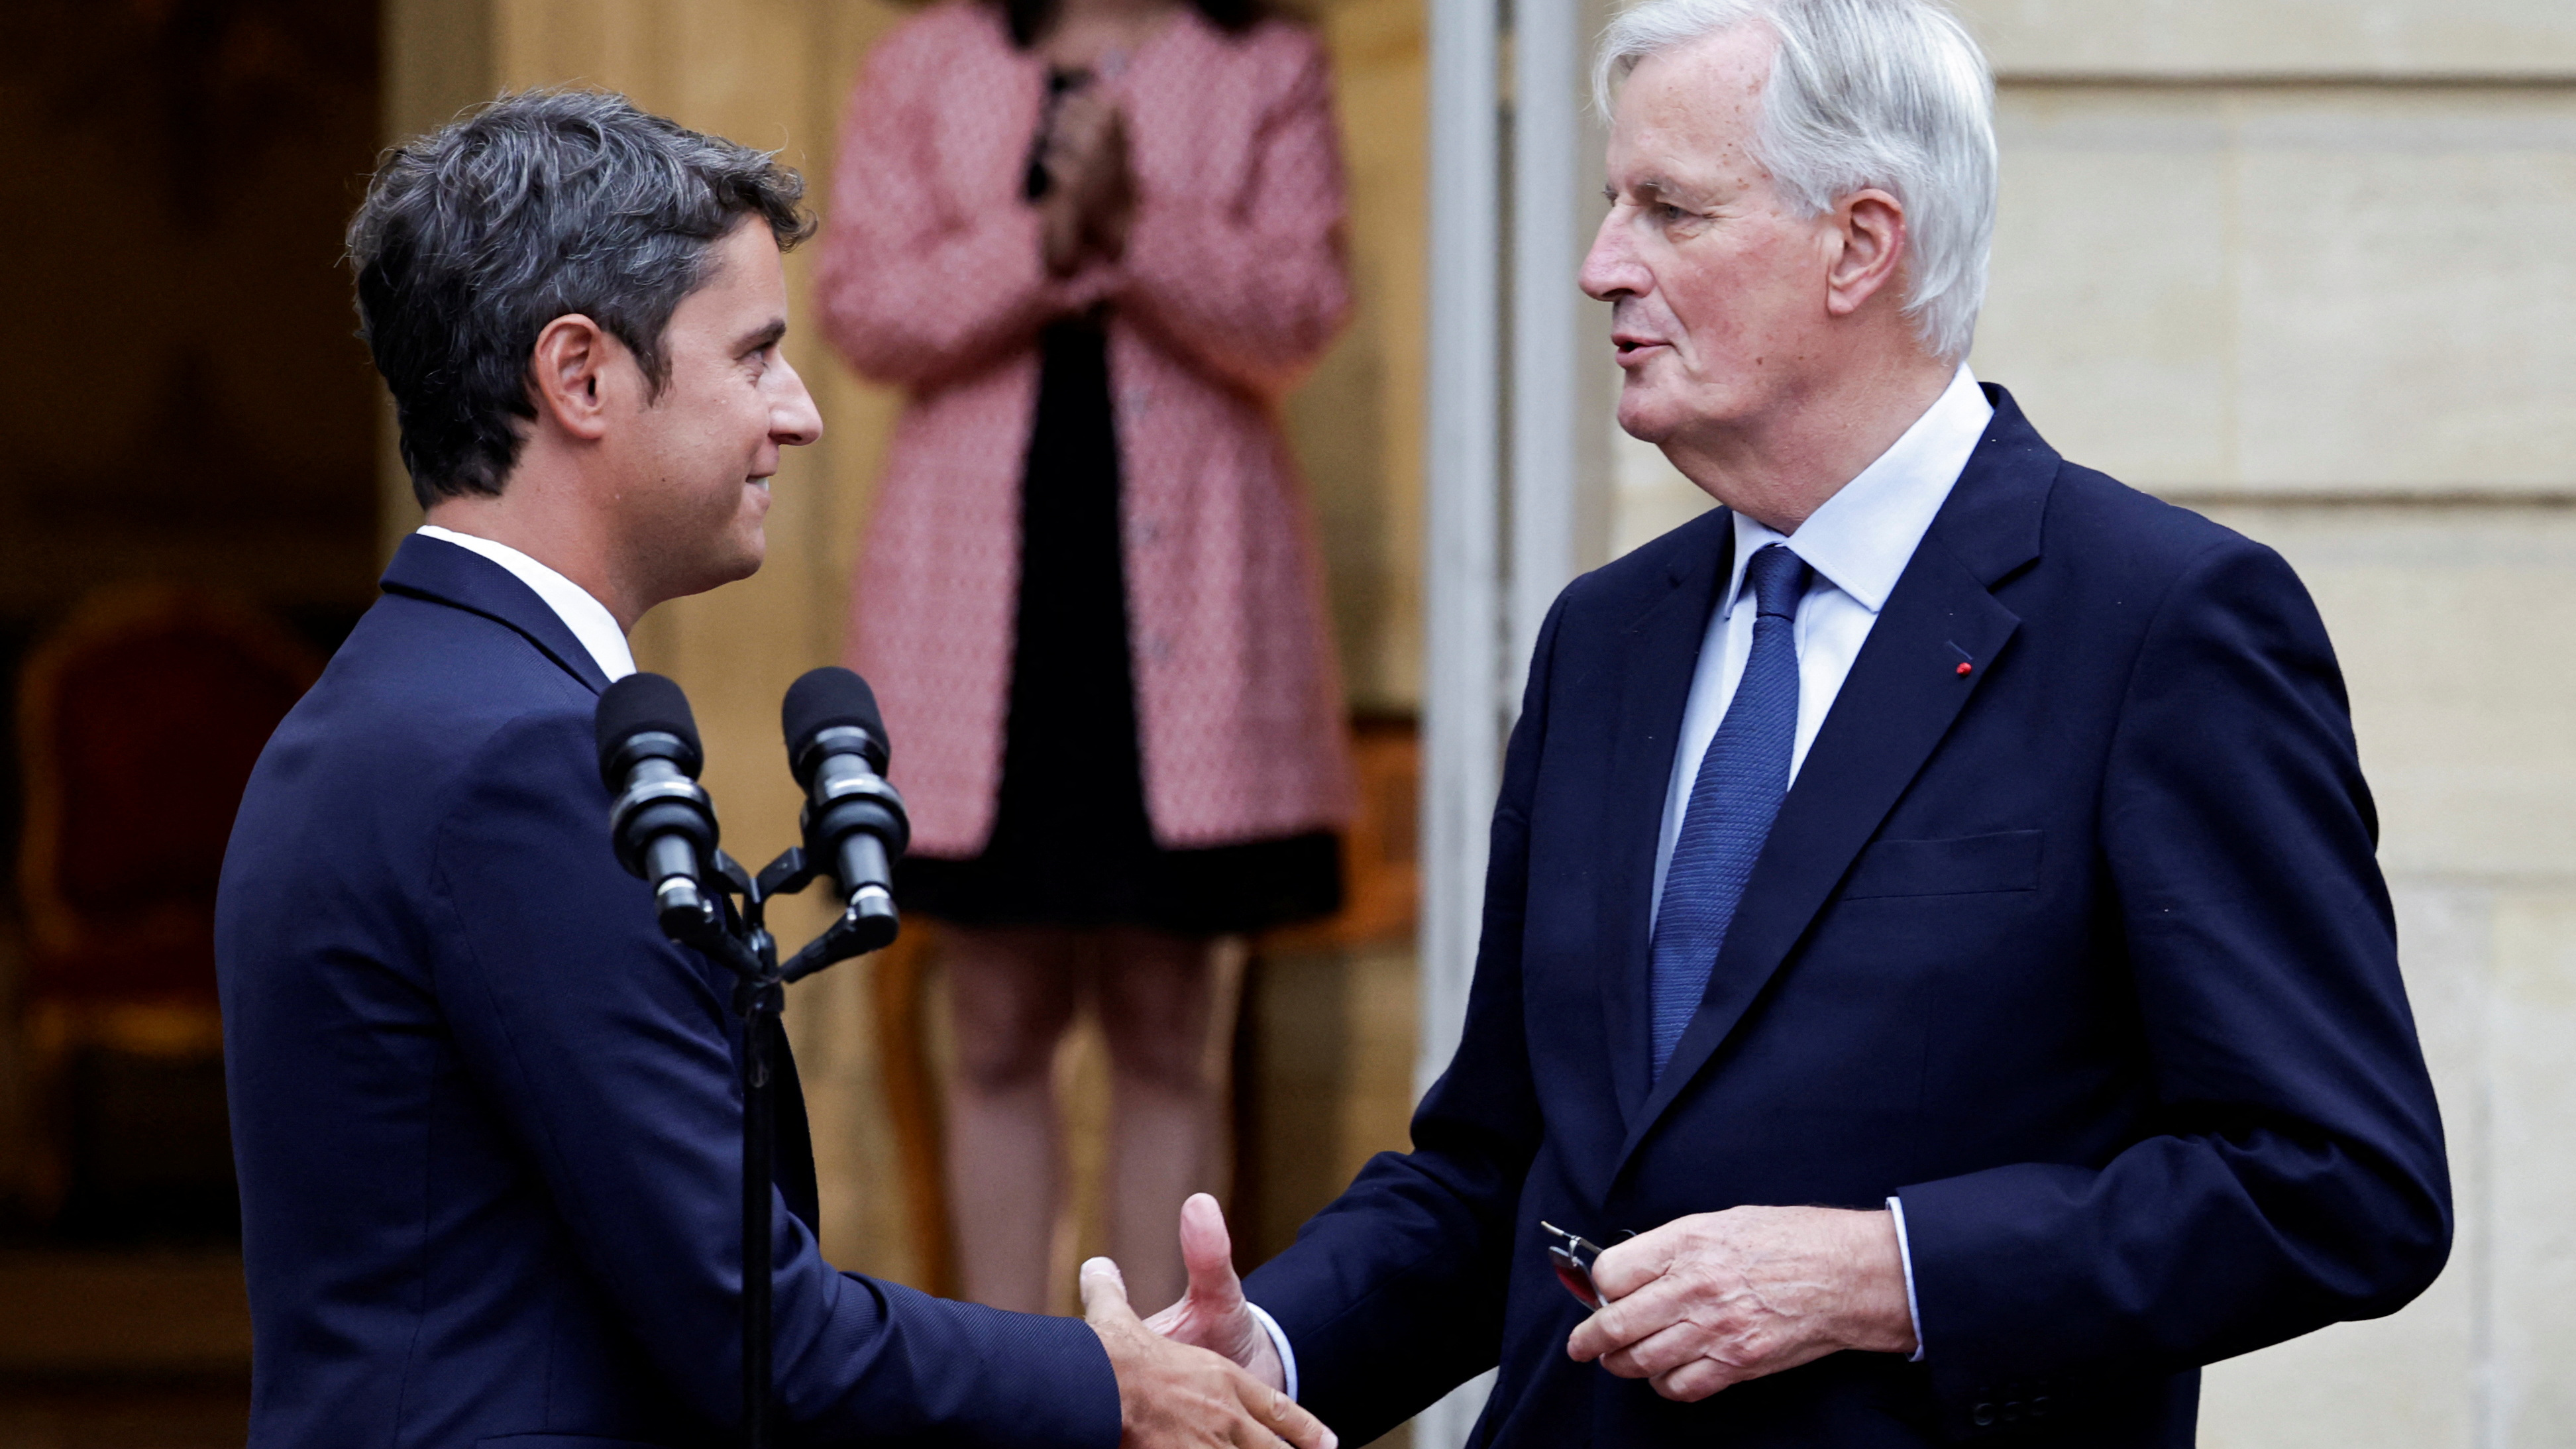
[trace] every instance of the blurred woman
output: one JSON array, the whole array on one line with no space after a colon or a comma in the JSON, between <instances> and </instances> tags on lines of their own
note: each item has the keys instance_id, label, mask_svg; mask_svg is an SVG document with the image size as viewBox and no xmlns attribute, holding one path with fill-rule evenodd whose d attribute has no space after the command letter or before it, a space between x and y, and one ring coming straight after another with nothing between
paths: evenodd
<instances>
[{"instance_id":1,"label":"blurred woman","mask_svg":"<svg viewBox=\"0 0 2576 1449\"><path fill-rule=\"evenodd\" d=\"M1112 1065L1109 1241L1141 1306L1178 1296L1177 1207L1212 1178L1211 941L1330 913L1340 902L1338 827L1352 808L1341 706L1306 509L1273 409L1282 390L1321 353L1347 311L1342 184L1323 52L1309 31L1230 0L948 0L910 20L871 54L847 115L817 283L824 328L858 371L909 389L858 566L849 657L883 699L915 834L897 886L905 908L941 919L959 1059L949 1098L949 1171L967 1295L1001 1307L1044 1310L1061 1172L1051 1063L1086 987L1095 999Z\"/></svg>"}]
</instances>

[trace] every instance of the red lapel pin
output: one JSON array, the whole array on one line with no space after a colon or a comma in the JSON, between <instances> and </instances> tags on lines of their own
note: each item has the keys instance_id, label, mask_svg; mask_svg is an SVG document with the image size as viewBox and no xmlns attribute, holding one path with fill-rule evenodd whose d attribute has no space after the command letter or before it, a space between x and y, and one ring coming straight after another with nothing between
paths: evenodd
<instances>
[{"instance_id":1,"label":"red lapel pin","mask_svg":"<svg viewBox=\"0 0 2576 1449\"><path fill-rule=\"evenodd\" d=\"M1956 666L1956 674L1960 676L1966 676L1971 673L1973 667L1971 663L1963 661Z\"/></svg>"}]
</instances>

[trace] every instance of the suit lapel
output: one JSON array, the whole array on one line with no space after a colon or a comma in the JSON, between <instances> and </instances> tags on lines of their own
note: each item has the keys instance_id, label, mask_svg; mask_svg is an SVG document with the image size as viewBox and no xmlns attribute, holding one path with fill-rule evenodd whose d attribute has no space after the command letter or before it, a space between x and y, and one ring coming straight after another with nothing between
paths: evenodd
<instances>
[{"instance_id":1,"label":"suit lapel","mask_svg":"<svg viewBox=\"0 0 2576 1449\"><path fill-rule=\"evenodd\" d=\"M383 590L439 602L487 617L518 632L543 654L595 693L606 690L608 681L595 660L550 605L506 569L473 551L417 532L405 538L381 580Z\"/></svg>"},{"instance_id":2,"label":"suit lapel","mask_svg":"<svg viewBox=\"0 0 2576 1449\"><path fill-rule=\"evenodd\" d=\"M1986 435L1893 590L1833 704L1783 804L1722 947L1702 1003L1640 1109L1628 1115L1629 1132L1613 1170L1614 1179L1658 1120L1730 1036L1786 960L1847 870L1988 675L2021 622L1990 593L1991 585L2037 557L2041 516L2058 461L2000 389L1987 389L1997 409ZM1630 991L1643 993L1649 967L1640 955Z\"/></svg>"},{"instance_id":3,"label":"suit lapel","mask_svg":"<svg viewBox=\"0 0 2576 1449\"><path fill-rule=\"evenodd\" d=\"M1603 984L1604 1048L1622 1118L1634 1124L1648 1097L1650 1064L1648 1026L1653 872L1682 720L1696 664L1719 591L1732 571L1732 512L1720 507L1693 524L1708 535L1678 554L1668 575L1669 589L1624 630L1630 643L1615 728L1610 800L1603 819L1613 858L1598 875L1603 893L1595 919L1618 927Z\"/></svg>"}]
</instances>

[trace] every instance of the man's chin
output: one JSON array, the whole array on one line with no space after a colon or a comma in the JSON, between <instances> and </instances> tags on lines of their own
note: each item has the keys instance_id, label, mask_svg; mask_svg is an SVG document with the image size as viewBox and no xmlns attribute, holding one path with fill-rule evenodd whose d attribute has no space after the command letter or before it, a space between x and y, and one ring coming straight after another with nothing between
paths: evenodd
<instances>
[{"instance_id":1,"label":"man's chin","mask_svg":"<svg viewBox=\"0 0 2576 1449\"><path fill-rule=\"evenodd\" d=\"M704 594L727 585L749 579L758 572L765 560L765 541L756 534L747 547L735 549L724 557L706 560L692 572L685 585L666 596L672 598L689 597Z\"/></svg>"},{"instance_id":2,"label":"man's chin","mask_svg":"<svg viewBox=\"0 0 2576 1449\"><path fill-rule=\"evenodd\" d=\"M1617 407L1616 418L1622 430L1641 441L1660 446L1674 435L1682 420L1669 402L1641 386L1632 378L1623 391Z\"/></svg>"},{"instance_id":3,"label":"man's chin","mask_svg":"<svg viewBox=\"0 0 2576 1449\"><path fill-rule=\"evenodd\" d=\"M725 575L719 583L734 582L749 578L759 571L766 558L765 517L769 507L768 489L760 484L752 506L736 516L730 549L720 563Z\"/></svg>"}]
</instances>

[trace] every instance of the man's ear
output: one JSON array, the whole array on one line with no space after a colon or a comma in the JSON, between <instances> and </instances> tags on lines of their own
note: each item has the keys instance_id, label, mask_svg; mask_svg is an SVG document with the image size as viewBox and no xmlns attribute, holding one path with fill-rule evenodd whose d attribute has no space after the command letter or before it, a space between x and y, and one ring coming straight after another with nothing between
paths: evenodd
<instances>
[{"instance_id":1,"label":"man's ear","mask_svg":"<svg viewBox=\"0 0 2576 1449\"><path fill-rule=\"evenodd\" d=\"M608 424L607 372L613 360L623 355L623 347L593 320L579 313L556 317L541 332L532 351L531 390L541 420L549 420L569 436L595 442L605 434Z\"/></svg>"},{"instance_id":2,"label":"man's ear","mask_svg":"<svg viewBox=\"0 0 2576 1449\"><path fill-rule=\"evenodd\" d=\"M1884 191L1867 188L1841 200L1834 214L1833 246L1827 276L1829 314L1838 318L1856 313L1895 282L1909 250L1910 234L1902 203Z\"/></svg>"}]
</instances>

